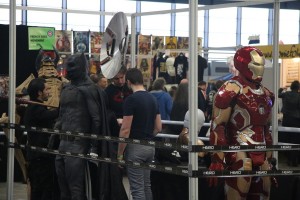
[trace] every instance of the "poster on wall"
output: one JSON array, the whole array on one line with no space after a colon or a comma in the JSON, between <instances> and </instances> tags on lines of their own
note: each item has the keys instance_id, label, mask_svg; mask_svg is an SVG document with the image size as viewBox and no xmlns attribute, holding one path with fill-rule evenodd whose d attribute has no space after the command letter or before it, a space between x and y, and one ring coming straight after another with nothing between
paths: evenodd
<instances>
[{"instance_id":1,"label":"poster on wall","mask_svg":"<svg viewBox=\"0 0 300 200\"><path fill-rule=\"evenodd\" d=\"M166 49L177 49L177 38L173 36L167 36L165 37L166 41Z\"/></svg>"},{"instance_id":2,"label":"poster on wall","mask_svg":"<svg viewBox=\"0 0 300 200\"><path fill-rule=\"evenodd\" d=\"M94 61L100 61L100 55L101 47L103 36L104 33L98 32L91 32L90 35L91 39L90 43L91 47L91 59L92 57Z\"/></svg>"},{"instance_id":3,"label":"poster on wall","mask_svg":"<svg viewBox=\"0 0 300 200\"><path fill-rule=\"evenodd\" d=\"M177 45L177 49L188 50L189 48L189 38L187 37L178 37Z\"/></svg>"},{"instance_id":4,"label":"poster on wall","mask_svg":"<svg viewBox=\"0 0 300 200\"><path fill-rule=\"evenodd\" d=\"M151 54L151 36L139 35L138 38L138 49L139 55L147 55Z\"/></svg>"},{"instance_id":5,"label":"poster on wall","mask_svg":"<svg viewBox=\"0 0 300 200\"><path fill-rule=\"evenodd\" d=\"M290 87L291 83L296 80L299 80L300 78L300 62L296 59L282 59L282 65L281 63L282 68L281 79L282 80L281 87Z\"/></svg>"},{"instance_id":6,"label":"poster on wall","mask_svg":"<svg viewBox=\"0 0 300 200\"><path fill-rule=\"evenodd\" d=\"M60 30L56 30L55 33L55 47L59 52L70 53L71 53L71 48L72 48L71 44L72 38L72 32L70 31Z\"/></svg>"},{"instance_id":7,"label":"poster on wall","mask_svg":"<svg viewBox=\"0 0 300 200\"><path fill-rule=\"evenodd\" d=\"M28 44L29 50L38 50L42 48L44 50L53 50L53 48L55 41L55 28L51 27L28 27Z\"/></svg>"},{"instance_id":8,"label":"poster on wall","mask_svg":"<svg viewBox=\"0 0 300 200\"><path fill-rule=\"evenodd\" d=\"M149 87L151 79L151 58L144 56L138 56L137 67L137 68L141 70L143 75L144 80L144 84L148 86L146 87Z\"/></svg>"},{"instance_id":9,"label":"poster on wall","mask_svg":"<svg viewBox=\"0 0 300 200\"><path fill-rule=\"evenodd\" d=\"M128 47L126 53L127 55L131 54L131 34L129 34L128 37Z\"/></svg>"},{"instance_id":10,"label":"poster on wall","mask_svg":"<svg viewBox=\"0 0 300 200\"><path fill-rule=\"evenodd\" d=\"M89 53L89 32L87 31L73 31L73 41L74 53Z\"/></svg>"},{"instance_id":11,"label":"poster on wall","mask_svg":"<svg viewBox=\"0 0 300 200\"><path fill-rule=\"evenodd\" d=\"M9 84L9 77L7 76L0 75L0 96L8 96Z\"/></svg>"},{"instance_id":12,"label":"poster on wall","mask_svg":"<svg viewBox=\"0 0 300 200\"><path fill-rule=\"evenodd\" d=\"M158 50L160 50L164 49L164 36L152 36L152 45L151 47L152 51L152 55L156 55Z\"/></svg>"}]
</instances>

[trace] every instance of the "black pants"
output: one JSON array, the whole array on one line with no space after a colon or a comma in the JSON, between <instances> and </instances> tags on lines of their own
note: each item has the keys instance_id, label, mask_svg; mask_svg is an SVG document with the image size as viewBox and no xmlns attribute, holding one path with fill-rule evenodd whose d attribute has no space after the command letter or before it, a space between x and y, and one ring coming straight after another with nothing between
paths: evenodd
<instances>
[{"instance_id":1,"label":"black pants","mask_svg":"<svg viewBox=\"0 0 300 200\"><path fill-rule=\"evenodd\" d=\"M29 162L29 166L28 170L30 183L31 187L31 200L53 200L54 196L53 197L54 186L53 188L54 176L54 159L48 158L43 158L39 159L36 159Z\"/></svg>"},{"instance_id":2,"label":"black pants","mask_svg":"<svg viewBox=\"0 0 300 200\"><path fill-rule=\"evenodd\" d=\"M296 144L300 144L300 134L296 132L281 132L279 135L279 142L283 142ZM284 115L283 118L282 126L287 127L293 127L300 128L300 118L295 118L287 116ZM287 151L286 154L287 154L288 164L290 166L297 166L300 161L299 159L300 155L299 151Z\"/></svg>"},{"instance_id":3,"label":"black pants","mask_svg":"<svg viewBox=\"0 0 300 200\"><path fill-rule=\"evenodd\" d=\"M59 155L57 155L55 161L57 177L61 193L60 196L62 200L86 200L85 187L85 173L87 161L83 159L79 158ZM82 140L68 141L62 140L60 143L59 150L66 151L74 153L79 153L86 154L88 145L86 141Z\"/></svg>"}]
</instances>

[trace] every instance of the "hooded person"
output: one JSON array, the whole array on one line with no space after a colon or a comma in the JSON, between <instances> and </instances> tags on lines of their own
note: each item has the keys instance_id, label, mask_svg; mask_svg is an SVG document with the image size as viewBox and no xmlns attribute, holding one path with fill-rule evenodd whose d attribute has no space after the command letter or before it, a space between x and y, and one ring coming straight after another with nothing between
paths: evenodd
<instances>
[{"instance_id":1,"label":"hooded person","mask_svg":"<svg viewBox=\"0 0 300 200\"><path fill-rule=\"evenodd\" d=\"M64 131L79 132L100 135L110 135L109 127L106 116L106 108L103 91L98 88L88 76L87 60L84 54L76 54L69 57L66 61L66 66L67 78L71 81L63 87L60 100L60 108L59 117L54 128ZM61 155L57 155L55 164L61 193L61 200L82 200L87 199L85 192L85 170L87 166L87 162L85 159ZM61 139L58 150L62 152L67 152L92 156L96 158L99 156L104 157L112 157L112 147L109 142L93 140L90 139L63 135ZM98 199L113 199L124 198L119 196L113 198L110 194L121 195L122 192L117 193L112 191L112 182L115 180L121 180L120 176L114 179L110 177L112 168L117 168L117 166L99 163L98 171L97 190L99 192L95 198Z\"/></svg>"}]
</instances>

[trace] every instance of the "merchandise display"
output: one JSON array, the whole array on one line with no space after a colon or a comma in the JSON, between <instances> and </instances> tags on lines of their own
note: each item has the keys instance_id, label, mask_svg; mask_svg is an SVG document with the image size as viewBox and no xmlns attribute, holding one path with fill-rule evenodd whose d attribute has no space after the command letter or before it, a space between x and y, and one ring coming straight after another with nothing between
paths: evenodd
<instances>
[{"instance_id":1,"label":"merchandise display","mask_svg":"<svg viewBox=\"0 0 300 200\"><path fill-rule=\"evenodd\" d=\"M30 21L28 17L34 9L29 5L17 5L22 15L22 25L14 25L23 31L12 30L17 36L17 46L12 42L10 29L4 32L9 32L9 44L0 40L4 47L1 54L5 61L0 68L0 97L5 95L11 106L10 95L16 96L16 104L30 104L30 101L18 101L27 95L28 83L37 77L45 79L50 88L50 98L44 102L48 109L70 106L80 95L82 101L74 108L82 111L71 113L73 117L65 116L64 123L69 123L69 127L78 126L82 123L90 124L93 129L94 118L85 117L90 113L100 115L104 120L95 120L103 125L94 133L87 129L78 130L57 126L55 129L40 127L33 131L59 136L60 140L76 146L76 141L89 141L82 146L83 151L74 152L66 147L59 150L33 148L27 143L12 139L9 129L14 129L26 134L36 127L18 126L23 123L18 114L12 123L6 113L12 113L9 104L0 119L0 123L5 141L0 140L0 148L5 150L0 155L0 172L4 169L3 165L4 161L7 172L5 178L7 189L7 196L14 195L15 170L13 163L7 162L15 157L21 167L23 178L27 180L27 164L23 155L28 149L40 151L45 154L55 154L61 161L78 158L84 162L83 169L88 161L97 167L95 172L82 170L70 164L66 173L72 172L80 177L81 196L87 196L83 199L128 199L132 190L122 178L123 168L142 168L151 171L151 188L154 200L221 199L257 199L272 200L284 198L288 200L298 199L300 182L300 170L287 164L279 165L276 160L282 164L285 160L278 160L287 150L279 147L283 141L279 141L278 134L283 130L289 133L292 128L285 127L272 113L278 111L277 95L278 85L283 88L287 87L300 76L300 64L295 58L300 56L299 44L283 45L278 45L279 12L285 5L286 0L268 0L258 3L246 1L236 2L236 23L238 28L232 35L225 30L219 31L220 37L216 37L210 18L214 19L213 12L209 13L212 6L224 1L210 2L206 10L201 7L193 6L193 1L182 1L190 6L180 5L179 1L167 1L171 8L157 11L145 7L145 1L136 1L136 7L133 14L127 6L120 12L108 12L111 1L102 0L94 12L86 13L85 8L72 10L71 3L63 1L61 30L56 30L58 26L53 22L46 24L55 30L55 39L52 50L28 50L26 41L21 44L20 40L26 40ZM182 79L190 87L183 96L189 99L185 108L193 113L186 114L183 129L177 133L160 131L159 138L133 138L117 137L123 118L123 101L132 95L126 76L118 76L121 69L137 68L142 71L144 89L152 89L154 80L160 77L165 79L170 89L170 84L179 86ZM271 17L269 9L267 33L261 35L261 43L273 41L271 46L243 46L245 30L240 26L248 16L243 4L252 9L257 6L274 6ZM183 156L182 163L160 162L154 159L146 162L127 160L126 155L115 155L115 150L110 144L142 145L172 153L171 158ZM93 82L78 82L75 77L69 82L72 73L67 74L65 62L80 54L80 63L85 65L83 71L73 70L77 76L101 75L107 79L110 86L99 91L102 108L82 103L89 98L96 99L90 93L95 86ZM225 81L220 86L203 93L204 100L197 98L196 86L200 82L216 82L221 79ZM111 134L105 109L117 108L116 134ZM97 25L86 19L83 25L68 21L78 14L91 15L93 20L97 12ZM209 101L211 108L195 115L195 107L200 102ZM163 126L182 126L178 119L162 120ZM85 92L79 90L77 95L72 95L72 87L79 83L84 87L89 84ZM207 128L205 139L197 132L195 137L194 126ZM16 80L18 86L14 92L8 91L9 80ZM165 16L160 20L147 20L148 16ZM115 81L125 82L126 87L115 87ZM298 153L300 146L296 145L289 150ZM11 56L11 46L16 50L15 57ZM66 191L61 190L69 199L68 188L63 187ZM8 11L14 8L4 5L3 9ZM272 60L269 66L265 62L270 56ZM235 7L234 3L224 7L224 9ZM53 13L52 8L40 8ZM61 95L62 91L69 92L68 96ZM219 42L221 38L225 44L234 44L226 46ZM201 20L198 24L194 23L196 17ZM195 125L199 119L203 120L200 125ZM4 36L1 25L0 38ZM266 149L251 151L257 147ZM236 36L234 41L228 36ZM13 26L9 20L8 28ZM0 109L5 106L1 101ZM70 178L70 183L76 183ZM272 83L272 87L265 82ZM99 149L93 148L99 145ZM163 28L159 26L166 24ZM87 150L92 147L92 151Z\"/></svg>"}]
</instances>

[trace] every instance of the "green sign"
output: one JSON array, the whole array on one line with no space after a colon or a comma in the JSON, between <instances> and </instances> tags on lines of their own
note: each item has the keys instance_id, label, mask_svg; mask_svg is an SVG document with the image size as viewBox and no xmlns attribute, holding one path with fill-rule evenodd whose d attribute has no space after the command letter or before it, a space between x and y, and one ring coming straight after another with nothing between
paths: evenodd
<instances>
[{"instance_id":1,"label":"green sign","mask_svg":"<svg viewBox=\"0 0 300 200\"><path fill-rule=\"evenodd\" d=\"M55 43L55 28L37 27L28 27L28 42L29 50L38 50L41 48L44 50L53 50L53 46Z\"/></svg>"}]
</instances>

